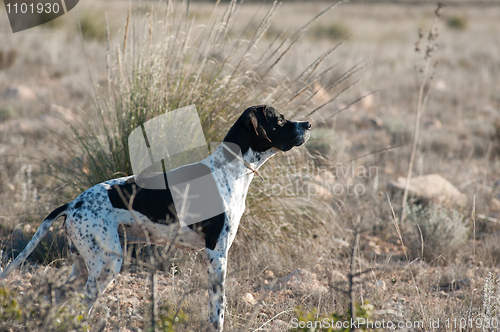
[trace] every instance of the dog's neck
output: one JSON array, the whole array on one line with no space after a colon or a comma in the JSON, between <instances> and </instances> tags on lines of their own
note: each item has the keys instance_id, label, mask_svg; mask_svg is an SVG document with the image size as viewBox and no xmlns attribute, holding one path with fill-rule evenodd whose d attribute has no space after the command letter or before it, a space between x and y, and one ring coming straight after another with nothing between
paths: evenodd
<instances>
[{"instance_id":1,"label":"dog's neck","mask_svg":"<svg viewBox=\"0 0 500 332\"><path fill-rule=\"evenodd\" d=\"M251 182L254 176L252 169L257 170L271 157L280 151L273 148L263 152L256 152L249 148L247 150L243 155L235 150L235 145L228 145L239 157L239 158L234 157L223 145L220 145L210 156L202 162L210 168L216 177L224 177L226 183L234 184L235 188L230 188L231 195L234 194L246 196L246 193ZM226 188L220 188L223 190Z\"/></svg>"},{"instance_id":2,"label":"dog's neck","mask_svg":"<svg viewBox=\"0 0 500 332\"><path fill-rule=\"evenodd\" d=\"M245 163L255 170L259 169L267 160L280 150L275 149L271 149L261 153L253 151L250 147L242 156L238 154L240 158L236 158L230 153L226 149L222 144L209 157L201 162L211 168L212 174L214 175L221 197L228 206L226 213L230 214L228 217L233 223L230 227L236 231L245 208L245 202L249 187L251 182L254 177L254 173ZM229 241L232 242L235 232L234 230L229 237Z\"/></svg>"},{"instance_id":3,"label":"dog's neck","mask_svg":"<svg viewBox=\"0 0 500 332\"><path fill-rule=\"evenodd\" d=\"M269 159L276 154L280 150L273 148L272 148L264 152L256 152L249 148L249 149L242 159L251 167L250 170L252 170L251 175L255 175L254 174L253 170L259 170L260 167Z\"/></svg>"},{"instance_id":4,"label":"dog's neck","mask_svg":"<svg viewBox=\"0 0 500 332\"><path fill-rule=\"evenodd\" d=\"M276 154L280 150L273 148L269 149L263 152L257 152L252 150L252 148L248 148L246 152L242 155L235 147L235 145L228 146L224 143L218 147L214 153L218 158L216 159L224 161L217 167L224 168L224 172L230 173L234 176L234 180L244 176L251 180L254 174L254 170L258 170L269 158Z\"/></svg>"}]
</instances>

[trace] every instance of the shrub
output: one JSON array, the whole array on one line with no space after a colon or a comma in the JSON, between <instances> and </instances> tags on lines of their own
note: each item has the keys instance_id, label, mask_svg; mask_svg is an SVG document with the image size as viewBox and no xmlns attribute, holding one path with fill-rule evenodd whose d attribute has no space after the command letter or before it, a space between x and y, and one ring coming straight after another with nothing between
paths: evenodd
<instances>
[{"instance_id":1,"label":"shrub","mask_svg":"<svg viewBox=\"0 0 500 332\"><path fill-rule=\"evenodd\" d=\"M336 40L344 39L348 37L351 33L349 28L345 25L341 23L331 23L328 25L316 25L311 31L311 35L317 38L322 38Z\"/></svg>"},{"instance_id":2,"label":"shrub","mask_svg":"<svg viewBox=\"0 0 500 332\"><path fill-rule=\"evenodd\" d=\"M0 288L0 322L15 321L19 321L21 318L21 311L18 303L16 299L13 295L9 290L4 288ZM0 323L0 327L4 324Z\"/></svg>"},{"instance_id":3,"label":"shrub","mask_svg":"<svg viewBox=\"0 0 500 332\"><path fill-rule=\"evenodd\" d=\"M421 148L424 153L433 152L437 154L444 155L451 151L458 151L461 147L457 141L456 134L450 133L446 131L436 131L434 132L426 132L424 137L422 137Z\"/></svg>"},{"instance_id":4,"label":"shrub","mask_svg":"<svg viewBox=\"0 0 500 332\"><path fill-rule=\"evenodd\" d=\"M468 21L466 17L461 15L457 15L450 17L447 21L447 26L452 29L461 30L462 30L466 29L468 25Z\"/></svg>"},{"instance_id":5,"label":"shrub","mask_svg":"<svg viewBox=\"0 0 500 332\"><path fill-rule=\"evenodd\" d=\"M83 11L80 17L80 22L82 34L84 38L89 39L94 39L100 41L104 41L106 37L106 23L102 14L103 13L86 10L87 11Z\"/></svg>"},{"instance_id":6,"label":"shrub","mask_svg":"<svg viewBox=\"0 0 500 332\"><path fill-rule=\"evenodd\" d=\"M184 323L186 320L186 316L181 308L178 312L170 307L171 306L166 305L161 308L158 321L158 326L161 331L166 332L174 332L176 325Z\"/></svg>"},{"instance_id":7,"label":"shrub","mask_svg":"<svg viewBox=\"0 0 500 332\"><path fill-rule=\"evenodd\" d=\"M412 222L415 227L412 229L408 229L407 238L405 242L409 249L411 256L415 258L420 257L430 263L442 256L446 259L452 259L467 238L469 229L467 222L462 214L453 209L448 209L435 204L431 204L427 206L414 205L409 208L408 217L408 221Z\"/></svg>"},{"instance_id":8,"label":"shrub","mask_svg":"<svg viewBox=\"0 0 500 332\"><path fill-rule=\"evenodd\" d=\"M386 131L391 137L391 144L395 145L402 144L407 144L411 142L412 134L412 127L408 121L394 117L388 117L383 119L384 126Z\"/></svg>"},{"instance_id":9,"label":"shrub","mask_svg":"<svg viewBox=\"0 0 500 332\"><path fill-rule=\"evenodd\" d=\"M8 106L9 107L4 107L0 108L0 122L5 121L11 118L15 113L15 111L12 107ZM1 58L0 60L1 62Z\"/></svg>"},{"instance_id":10,"label":"shrub","mask_svg":"<svg viewBox=\"0 0 500 332\"><path fill-rule=\"evenodd\" d=\"M490 267L498 266L500 262L500 233L494 233L492 234L485 234L484 240L483 238L480 245L477 249L477 256L478 260L485 264L485 266L492 266Z\"/></svg>"},{"instance_id":11,"label":"shrub","mask_svg":"<svg viewBox=\"0 0 500 332\"><path fill-rule=\"evenodd\" d=\"M47 280L43 280L34 294L25 295L17 294L7 289L0 288L0 331L10 331L14 326L16 331L46 331L51 332L74 331L87 331L88 327L86 319L88 308L82 295L69 297L69 300L66 306L60 308L49 300L50 295L46 297L50 291L54 284Z\"/></svg>"}]
</instances>

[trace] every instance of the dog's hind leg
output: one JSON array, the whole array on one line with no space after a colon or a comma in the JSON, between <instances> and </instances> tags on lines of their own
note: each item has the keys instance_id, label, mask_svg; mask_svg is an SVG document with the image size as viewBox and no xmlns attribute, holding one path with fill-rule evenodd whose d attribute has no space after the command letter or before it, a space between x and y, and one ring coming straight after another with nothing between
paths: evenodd
<instances>
[{"instance_id":1,"label":"dog's hind leg","mask_svg":"<svg viewBox=\"0 0 500 332\"><path fill-rule=\"evenodd\" d=\"M72 255L74 261L72 270L71 274L64 284L59 287L55 290L56 294L56 303L60 303L65 301L69 298L67 293L72 292L80 293L84 291L88 274L87 268L84 260L77 252Z\"/></svg>"},{"instance_id":2,"label":"dog's hind leg","mask_svg":"<svg viewBox=\"0 0 500 332\"><path fill-rule=\"evenodd\" d=\"M87 295L89 299L89 304L92 305L100 294L104 293L106 289L119 272L123 261L123 252L120 243L119 237L117 232L113 232L113 234L106 234L111 236L111 238L93 241L93 246L86 256L91 256L90 259L86 257L88 276L86 287Z\"/></svg>"},{"instance_id":3,"label":"dog's hind leg","mask_svg":"<svg viewBox=\"0 0 500 332\"><path fill-rule=\"evenodd\" d=\"M103 293L119 272L123 259L123 253L117 229L114 225L108 224L100 227L94 225L102 225L102 223L93 223L93 228L87 227L86 225L74 220L68 220L65 224L67 232L73 244L77 249L81 257L77 260L78 264L75 267L74 274L84 271L81 259L84 261L87 273L86 291L88 306L92 307L98 296ZM81 229L85 226L85 230Z\"/></svg>"}]
</instances>

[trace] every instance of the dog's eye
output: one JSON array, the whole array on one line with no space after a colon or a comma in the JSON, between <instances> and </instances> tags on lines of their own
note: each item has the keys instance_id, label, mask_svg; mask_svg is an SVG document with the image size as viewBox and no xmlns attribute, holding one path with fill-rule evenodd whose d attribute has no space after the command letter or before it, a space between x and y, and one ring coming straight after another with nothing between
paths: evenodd
<instances>
[{"instance_id":1,"label":"dog's eye","mask_svg":"<svg viewBox=\"0 0 500 332\"><path fill-rule=\"evenodd\" d=\"M277 123L279 126L283 126L285 122L286 121L282 118L280 119L278 119Z\"/></svg>"}]
</instances>

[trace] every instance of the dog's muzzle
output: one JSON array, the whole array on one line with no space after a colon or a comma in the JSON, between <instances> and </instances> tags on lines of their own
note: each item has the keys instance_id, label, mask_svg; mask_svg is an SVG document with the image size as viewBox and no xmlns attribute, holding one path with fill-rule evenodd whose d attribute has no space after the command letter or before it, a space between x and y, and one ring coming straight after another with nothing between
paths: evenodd
<instances>
[{"instance_id":1,"label":"dog's muzzle","mask_svg":"<svg viewBox=\"0 0 500 332\"><path fill-rule=\"evenodd\" d=\"M310 136L310 130L312 126L311 122L305 122L295 122L296 130L296 136L290 143L286 145L282 151L288 151L294 147L303 145L309 138Z\"/></svg>"}]
</instances>

